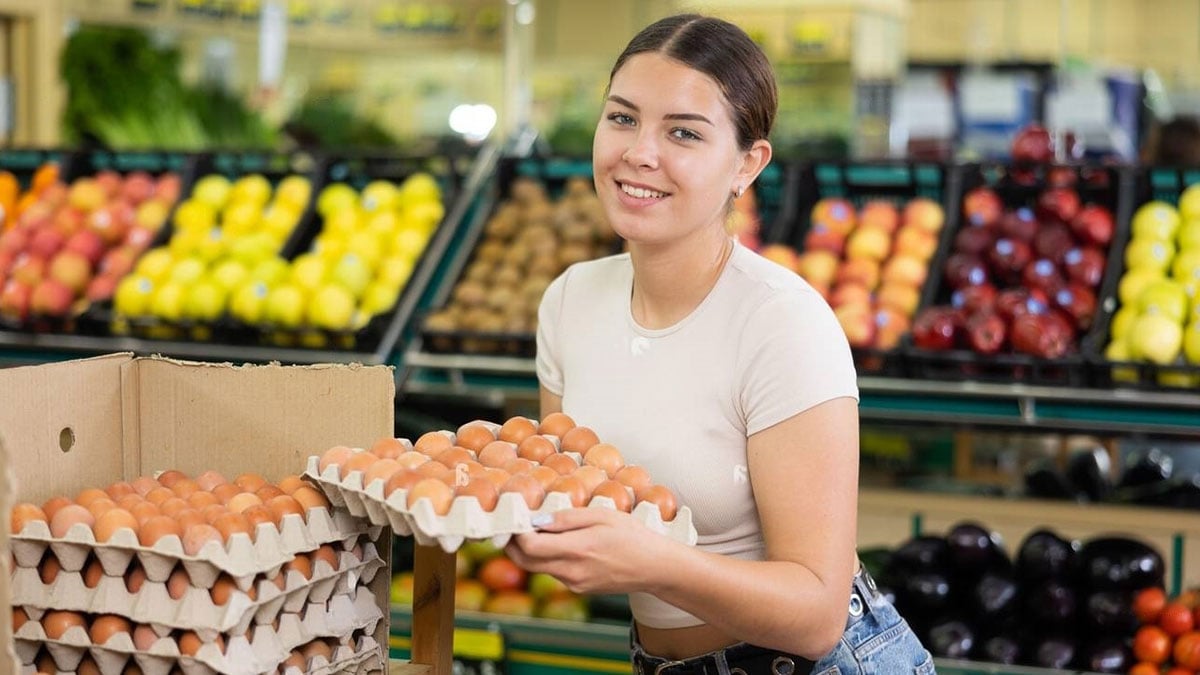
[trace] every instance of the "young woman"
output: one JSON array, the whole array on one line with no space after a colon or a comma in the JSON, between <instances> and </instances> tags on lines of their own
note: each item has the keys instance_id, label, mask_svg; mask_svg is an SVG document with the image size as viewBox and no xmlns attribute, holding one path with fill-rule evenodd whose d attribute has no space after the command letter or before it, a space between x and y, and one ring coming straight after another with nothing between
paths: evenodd
<instances>
[{"instance_id":1,"label":"young woman","mask_svg":"<svg viewBox=\"0 0 1200 675\"><path fill-rule=\"evenodd\" d=\"M653 533L627 514L599 508L561 511L509 545L509 554L526 569L551 573L579 593L630 593L634 671L642 673L932 673L930 656L860 568L855 554L858 454L857 381L846 340L828 305L802 278L738 245L723 229L733 199L750 185L773 157L768 138L777 106L776 84L765 56L741 29L718 19L684 14L661 20L636 35L615 63L592 151L595 186L612 227L628 242L628 253L572 266L549 287L540 306L537 361L543 415L562 410L622 450L627 462L642 465L692 510L700 541L693 548Z\"/></svg>"}]
</instances>

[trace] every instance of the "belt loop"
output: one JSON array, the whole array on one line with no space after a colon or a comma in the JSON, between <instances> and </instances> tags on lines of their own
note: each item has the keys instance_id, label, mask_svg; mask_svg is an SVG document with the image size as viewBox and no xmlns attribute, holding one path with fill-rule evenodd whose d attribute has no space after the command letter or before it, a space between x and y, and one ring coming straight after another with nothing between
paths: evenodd
<instances>
[{"instance_id":1,"label":"belt loop","mask_svg":"<svg viewBox=\"0 0 1200 675\"><path fill-rule=\"evenodd\" d=\"M864 600L857 591L857 589L851 593L849 607L849 612L850 616L856 618L862 616L864 609Z\"/></svg>"}]
</instances>

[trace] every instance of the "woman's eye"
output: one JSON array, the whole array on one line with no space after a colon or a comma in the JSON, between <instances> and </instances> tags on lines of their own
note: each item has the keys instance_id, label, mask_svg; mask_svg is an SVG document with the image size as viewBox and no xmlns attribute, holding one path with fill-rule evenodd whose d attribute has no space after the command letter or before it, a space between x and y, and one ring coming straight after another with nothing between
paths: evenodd
<instances>
[{"instance_id":1,"label":"woman's eye","mask_svg":"<svg viewBox=\"0 0 1200 675\"><path fill-rule=\"evenodd\" d=\"M700 140L700 136L687 129L681 128L671 130L671 135L680 140L688 140L686 141Z\"/></svg>"},{"instance_id":2,"label":"woman's eye","mask_svg":"<svg viewBox=\"0 0 1200 675\"><path fill-rule=\"evenodd\" d=\"M609 120L619 125L632 125L634 122L633 118L628 115L623 113L615 112L608 115Z\"/></svg>"}]
</instances>

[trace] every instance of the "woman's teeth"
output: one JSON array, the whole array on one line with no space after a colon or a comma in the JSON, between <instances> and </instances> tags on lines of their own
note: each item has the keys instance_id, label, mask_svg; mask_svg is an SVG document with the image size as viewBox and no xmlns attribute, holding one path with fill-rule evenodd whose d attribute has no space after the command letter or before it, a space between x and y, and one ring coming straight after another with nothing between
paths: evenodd
<instances>
[{"instance_id":1,"label":"woman's teeth","mask_svg":"<svg viewBox=\"0 0 1200 675\"><path fill-rule=\"evenodd\" d=\"M649 198L661 198L666 196L666 193L656 191L637 187L630 186L625 184L620 185L622 191L631 196L644 199Z\"/></svg>"}]
</instances>

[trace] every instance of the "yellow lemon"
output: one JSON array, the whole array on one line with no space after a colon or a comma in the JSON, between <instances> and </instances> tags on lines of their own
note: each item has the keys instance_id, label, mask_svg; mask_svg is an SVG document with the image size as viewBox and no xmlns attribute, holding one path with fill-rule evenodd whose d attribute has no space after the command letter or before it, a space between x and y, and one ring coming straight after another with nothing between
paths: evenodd
<instances>
[{"instance_id":1,"label":"yellow lemon","mask_svg":"<svg viewBox=\"0 0 1200 675\"><path fill-rule=\"evenodd\" d=\"M222 209L225 205L230 195L231 185L228 179L218 174L209 174L199 179L193 188L192 199L205 203L215 211Z\"/></svg>"},{"instance_id":2,"label":"yellow lemon","mask_svg":"<svg viewBox=\"0 0 1200 675\"><path fill-rule=\"evenodd\" d=\"M303 210L307 206L311 196L311 183L308 178L298 175L289 175L280 182L275 191L275 203L289 207L298 212Z\"/></svg>"},{"instance_id":3,"label":"yellow lemon","mask_svg":"<svg viewBox=\"0 0 1200 675\"><path fill-rule=\"evenodd\" d=\"M149 278L143 275L135 273L127 276L121 280L116 289L114 296L114 308L118 315L129 317L142 316L146 314L155 288L155 283Z\"/></svg>"},{"instance_id":4,"label":"yellow lemon","mask_svg":"<svg viewBox=\"0 0 1200 675\"><path fill-rule=\"evenodd\" d=\"M272 185L266 177L260 174L249 174L239 178L232 184L229 197L229 202L245 202L261 207L265 206L271 198L272 192Z\"/></svg>"}]
</instances>

